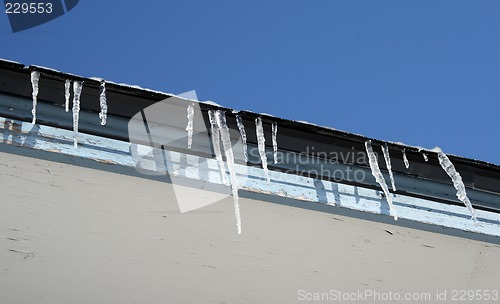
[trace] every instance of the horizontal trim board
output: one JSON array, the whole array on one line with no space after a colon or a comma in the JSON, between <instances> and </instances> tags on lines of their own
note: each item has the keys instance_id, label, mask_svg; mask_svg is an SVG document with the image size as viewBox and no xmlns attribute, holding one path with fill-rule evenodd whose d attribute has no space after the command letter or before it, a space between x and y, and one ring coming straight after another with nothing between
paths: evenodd
<instances>
[{"instance_id":1,"label":"horizontal trim board","mask_svg":"<svg viewBox=\"0 0 500 304\"><path fill-rule=\"evenodd\" d=\"M241 190L315 203L320 203L335 208L343 208L388 216L390 212L380 190L371 189L275 171L270 171L271 183L266 183L263 170L257 167L246 166L237 164L235 167L238 174ZM73 146L73 132L57 128L0 118L0 143L88 159L96 162L134 168L136 164L132 156L130 143L86 134L79 134L80 145L76 150ZM487 235L500 236L500 214L482 210L477 210L479 223L475 224L470 218L468 210L463 206L448 205L431 200L396 194L394 201L399 217L403 219ZM163 150L169 161L162 166L174 182L179 181L195 182L222 185L217 163L215 159L186 154L173 151ZM153 159L143 158L141 164L144 172L158 170L159 163ZM207 164L202 168L198 165L201 161Z\"/></svg>"}]
</instances>

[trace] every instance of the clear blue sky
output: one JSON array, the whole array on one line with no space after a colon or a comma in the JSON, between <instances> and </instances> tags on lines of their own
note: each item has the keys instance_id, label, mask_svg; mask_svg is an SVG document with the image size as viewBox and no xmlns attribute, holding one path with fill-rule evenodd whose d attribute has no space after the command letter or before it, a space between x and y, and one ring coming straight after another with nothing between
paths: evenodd
<instances>
[{"instance_id":1,"label":"clear blue sky","mask_svg":"<svg viewBox=\"0 0 500 304\"><path fill-rule=\"evenodd\" d=\"M350 1L321 0L253 1L215 0L195 1L129 0L113 1L81 0L78 6L65 15L47 24L12 35L5 12L0 16L0 57L28 64L36 64L86 76L95 76L173 93L196 89L200 100L212 100L228 107L267 113L286 118L307 121L384 140L398 141L430 148L441 146L445 152L500 164L500 0L403 1Z\"/></svg>"}]
</instances>

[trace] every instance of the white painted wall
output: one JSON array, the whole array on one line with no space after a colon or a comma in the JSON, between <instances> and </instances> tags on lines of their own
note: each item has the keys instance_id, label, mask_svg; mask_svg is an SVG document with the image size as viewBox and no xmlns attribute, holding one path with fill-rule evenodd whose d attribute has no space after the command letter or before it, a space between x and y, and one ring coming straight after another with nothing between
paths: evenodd
<instances>
[{"instance_id":1,"label":"white painted wall","mask_svg":"<svg viewBox=\"0 0 500 304\"><path fill-rule=\"evenodd\" d=\"M275 204L271 201L241 199L243 233L240 237L236 232L232 198L186 214L179 214L171 184L29 157L0 152L0 303L273 303L299 303L299 291L314 292L373 290L377 292L430 293L433 299L427 303L455 303L451 301L439 302L435 299L437 290L446 291L449 300L453 290L498 289L500 266L498 245L338 215ZM59 158L71 162L74 158L59 154Z\"/></svg>"}]
</instances>

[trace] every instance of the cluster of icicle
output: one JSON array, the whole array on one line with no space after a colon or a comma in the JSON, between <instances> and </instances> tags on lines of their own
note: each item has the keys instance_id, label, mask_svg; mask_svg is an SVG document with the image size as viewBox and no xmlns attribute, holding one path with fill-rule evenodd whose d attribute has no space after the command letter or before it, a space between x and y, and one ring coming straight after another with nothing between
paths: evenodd
<instances>
[{"instance_id":1,"label":"cluster of icicle","mask_svg":"<svg viewBox=\"0 0 500 304\"><path fill-rule=\"evenodd\" d=\"M241 219L239 206L238 183L235 167L234 154L232 147L229 130L224 112L220 110L209 110L208 113L210 124L210 130L212 145L219 169L222 183L231 186L234 204L235 213L238 231L238 234L241 234ZM270 181L269 172L267 165L267 157L265 151L265 140L262 119L259 117L255 119L258 148L264 173L268 182ZM192 145L193 132L194 126L194 104L190 104L187 109L187 123L186 130L188 134L188 148L190 149ZM248 162L247 138L245 128L243 124L241 116L237 115L236 122L242 139L245 162ZM272 123L272 136L275 164L277 157L277 123ZM221 140L226 161L224 162L221 146ZM228 182L226 171L226 163L230 178Z\"/></svg>"},{"instance_id":2,"label":"cluster of icicle","mask_svg":"<svg viewBox=\"0 0 500 304\"><path fill-rule=\"evenodd\" d=\"M265 138L263 125L261 117L257 117L255 120L256 130L256 134L259 154L263 170L264 170L264 174L268 183L270 182L270 178L268 166L268 162L265 147ZM276 122L273 122L271 128L272 126L271 135L272 133L273 155L273 160L274 164L277 164L278 157L277 156L278 145L277 140L277 132L278 128ZM245 136L242 132L242 138ZM247 143L244 143L245 148Z\"/></svg>"},{"instance_id":3,"label":"cluster of icicle","mask_svg":"<svg viewBox=\"0 0 500 304\"><path fill-rule=\"evenodd\" d=\"M77 148L78 142L79 115L80 109L81 95L83 87L83 81L73 81L73 83L68 78L65 82L64 93L65 91L65 100L64 107L66 112L69 112L71 93L71 84L73 84L73 105L72 110L73 117L74 147ZM33 101L32 118L33 116L32 123L36 124L37 105L39 89L39 84L41 73L38 71L31 71L32 97ZM99 98L100 104L100 110L99 117L101 121L101 125L106 125L107 121L107 112L108 110L107 103L105 82L102 81L100 87L100 94Z\"/></svg>"},{"instance_id":4,"label":"cluster of icicle","mask_svg":"<svg viewBox=\"0 0 500 304\"><path fill-rule=\"evenodd\" d=\"M229 131L224 112L219 110L209 110L209 116L211 127L211 138L214 151L219 167L223 184L230 184L234 200L235 215L239 234L241 234L241 220L239 207L238 184L235 168L234 157ZM439 163L451 179L456 190L458 199L463 202L471 213L473 221L477 221L477 215L468 197L461 177L450 160L440 149L436 147ZM65 111L69 113L69 108L71 93L71 83L73 87L73 117L74 147L77 148L78 142L78 130L81 95L83 87L83 81L72 81L68 79L65 83ZM393 204L393 198L378 164L378 159L369 140L365 144L372 174L384 192L392 215L396 221L398 216ZM265 147L264 129L261 117L257 117L255 120L258 149L266 180L270 183L270 178ZM37 71L31 71L31 78L33 105L32 114L33 118L32 123L36 123L36 113L39 89L39 84L41 73ZM100 113L101 125L105 125L107 118L107 103L105 81L100 84ZM186 128L188 135L188 148L192 147L192 142L194 118L194 105L192 104L187 109L188 124ZM393 192L396 188L388 146L383 144L382 150L389 175ZM243 144L245 162L248 162L247 137L241 117L237 114L236 121ZM271 132L274 156L274 163L277 164L277 125L274 121ZM222 155L220 144L221 139L230 176L229 182L227 179L225 165ZM406 169L410 166L405 150L403 149L403 159ZM426 153L421 153L426 163L429 157Z\"/></svg>"},{"instance_id":5,"label":"cluster of icicle","mask_svg":"<svg viewBox=\"0 0 500 304\"><path fill-rule=\"evenodd\" d=\"M467 195L465 186L461 177L448 157L444 154L440 148L435 148L433 152L437 152L438 159L440 164L443 169L452 180L454 187L457 191L456 195L460 201L462 201L470 212L474 221L477 222L477 217L476 212L471 203ZM378 165L378 159L371 144L371 140L365 143L367 153L369 158L369 164L373 175L385 194L390 209L390 213L393 215L395 220L397 220L397 214L393 204L393 197L389 190L384 177ZM390 157L388 145L386 144L381 147L384 157L392 186L393 191L396 191L395 182ZM407 170L410 166L405 149L403 149L403 160ZM427 153L422 153L423 158L427 162L429 161Z\"/></svg>"}]
</instances>

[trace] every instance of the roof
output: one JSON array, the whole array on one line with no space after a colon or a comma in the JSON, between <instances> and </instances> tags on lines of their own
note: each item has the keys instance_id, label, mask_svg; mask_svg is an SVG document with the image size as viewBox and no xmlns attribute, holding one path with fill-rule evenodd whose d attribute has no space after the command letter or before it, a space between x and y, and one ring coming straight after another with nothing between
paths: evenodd
<instances>
[{"instance_id":1,"label":"roof","mask_svg":"<svg viewBox=\"0 0 500 304\"><path fill-rule=\"evenodd\" d=\"M217 105L212 102L200 102L200 107L205 113L212 108L226 111L230 128L236 129L235 116L239 115L245 124L253 124L254 118L261 117L265 126L266 136L270 136L270 126L274 121L279 124L279 150L297 153L306 153L326 162L331 161L342 152L365 152L365 141L371 141L375 149L379 149L383 145L388 145L391 157L392 170L402 176L452 185L451 181L439 164L436 154L433 150L380 140L309 123L283 119L266 114L261 114L248 111L237 111ZM98 113L100 109L98 100L100 83L104 80L97 78L88 78L34 65L27 66L12 61L0 60L0 92L31 98L30 72L36 70L42 73L39 97L40 103L48 102L53 105L62 107L64 100L64 83L67 79L83 81L81 110L90 113ZM157 102L176 95L138 87L106 81L108 105L108 115L123 122L101 127L98 123L88 121L79 127L82 132L125 141L129 138L124 122L129 120L135 114ZM500 202L492 198L500 193L500 166L486 162L451 155L450 158L461 175L473 202L475 208L500 211ZM38 119L41 124L72 130L72 120L67 118L45 117L41 115ZM0 116L27 121L31 121L31 113L26 108L10 110L1 109ZM434 195L434 199L450 204L463 204L455 198L454 189L450 188L449 194L438 196ZM396 193L427 197L433 195L414 189L406 189L400 187ZM272 170L290 172L290 164L269 164ZM249 144L257 144L255 131L251 127L247 131ZM361 164L355 159L348 164L368 168L368 164L364 159ZM402 154L404 150L411 164L410 169L405 167ZM193 101L175 98L180 108ZM363 187L378 188L376 183L362 183ZM316 173L298 170L297 174L310 176ZM424 161L423 152L429 156L429 161ZM358 184L352 180L344 180L345 183ZM384 162L380 161L380 168L386 169ZM319 178L329 180L328 176L315 176ZM310 147L314 147L314 151L309 151ZM252 165L259 166L258 162Z\"/></svg>"}]
</instances>

